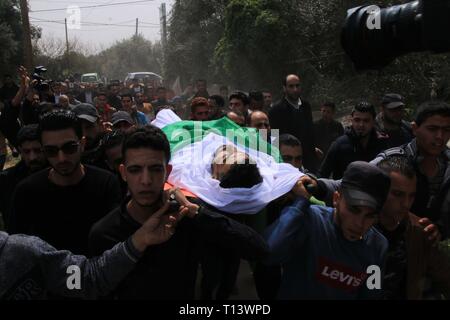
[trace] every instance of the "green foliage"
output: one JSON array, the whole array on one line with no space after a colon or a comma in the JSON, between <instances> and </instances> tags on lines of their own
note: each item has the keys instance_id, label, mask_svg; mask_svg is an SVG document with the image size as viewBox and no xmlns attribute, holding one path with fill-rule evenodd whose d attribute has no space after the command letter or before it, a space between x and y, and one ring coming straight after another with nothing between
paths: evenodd
<instances>
[{"instance_id":1,"label":"green foliage","mask_svg":"<svg viewBox=\"0 0 450 320\"><path fill-rule=\"evenodd\" d=\"M381 96L387 92L398 92L404 95L413 109L422 101L432 98L448 99L448 88L450 73L450 54L432 55L428 53L411 54L400 58L383 70L375 71L356 72L344 53L340 43L340 32L348 9L360 5L362 1L352 0L253 0L208 1L178 0L173 8L169 36L166 65L169 79L174 79L179 76L186 81L201 75L208 78L210 82L223 83L245 90L268 88L277 94L281 88L281 79L288 73L298 73L303 80L304 94L316 107L325 100L335 100L341 109L358 100L368 100L378 105ZM388 6L410 1L395 1L379 0L374 2L381 6Z\"/></svg>"},{"instance_id":2,"label":"green foliage","mask_svg":"<svg viewBox=\"0 0 450 320\"><path fill-rule=\"evenodd\" d=\"M96 62L97 67L91 72L97 72L97 71L111 79L119 79L123 80L128 72L148 71L160 74L161 72L161 68L162 50L159 44L154 44L139 35L118 42L108 49L105 50L96 56L92 57L92 60Z\"/></svg>"},{"instance_id":3,"label":"green foliage","mask_svg":"<svg viewBox=\"0 0 450 320\"><path fill-rule=\"evenodd\" d=\"M20 12L17 7L18 0L0 0L0 44L1 42L0 51L0 72L3 73L7 72L9 73L13 73L16 67L21 61L21 57L23 52L21 44L22 36L22 32Z\"/></svg>"}]
</instances>

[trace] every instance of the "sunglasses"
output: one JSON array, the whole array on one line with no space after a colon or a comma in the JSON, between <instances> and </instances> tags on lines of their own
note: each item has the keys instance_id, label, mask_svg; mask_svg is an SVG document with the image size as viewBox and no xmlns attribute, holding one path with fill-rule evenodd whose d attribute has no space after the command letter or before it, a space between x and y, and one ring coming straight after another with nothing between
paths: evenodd
<instances>
[{"instance_id":1,"label":"sunglasses","mask_svg":"<svg viewBox=\"0 0 450 320\"><path fill-rule=\"evenodd\" d=\"M54 146L44 146L43 149L44 153L47 158L54 158L58 156L59 152L60 151L61 151L66 155L72 155L76 153L79 149L80 144L81 143L72 141L72 142L65 143L64 145L60 147Z\"/></svg>"}]
</instances>

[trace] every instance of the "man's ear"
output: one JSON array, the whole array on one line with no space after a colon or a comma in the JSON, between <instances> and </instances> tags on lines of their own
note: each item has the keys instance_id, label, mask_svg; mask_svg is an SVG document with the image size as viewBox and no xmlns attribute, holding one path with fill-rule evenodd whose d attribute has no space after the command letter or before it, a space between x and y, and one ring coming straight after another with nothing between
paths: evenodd
<instances>
[{"instance_id":1,"label":"man's ear","mask_svg":"<svg viewBox=\"0 0 450 320\"><path fill-rule=\"evenodd\" d=\"M83 153L85 149L86 142L86 138L84 135L80 141L80 147L81 153Z\"/></svg>"},{"instance_id":2,"label":"man's ear","mask_svg":"<svg viewBox=\"0 0 450 320\"><path fill-rule=\"evenodd\" d=\"M125 168L124 164L120 164L119 168L119 172L121 176L123 181L127 182L126 176L125 173L126 168Z\"/></svg>"},{"instance_id":3,"label":"man's ear","mask_svg":"<svg viewBox=\"0 0 450 320\"><path fill-rule=\"evenodd\" d=\"M419 127L415 121L414 120L411 124L411 128L413 133L416 138L417 136L417 134L416 133Z\"/></svg>"},{"instance_id":4,"label":"man's ear","mask_svg":"<svg viewBox=\"0 0 450 320\"><path fill-rule=\"evenodd\" d=\"M172 168L173 168L171 164L167 164L166 167L166 182L168 178L169 177L171 172L172 172Z\"/></svg>"},{"instance_id":5,"label":"man's ear","mask_svg":"<svg viewBox=\"0 0 450 320\"><path fill-rule=\"evenodd\" d=\"M340 200L341 196L339 192L337 191L335 191L333 195L333 207L336 208Z\"/></svg>"}]
</instances>

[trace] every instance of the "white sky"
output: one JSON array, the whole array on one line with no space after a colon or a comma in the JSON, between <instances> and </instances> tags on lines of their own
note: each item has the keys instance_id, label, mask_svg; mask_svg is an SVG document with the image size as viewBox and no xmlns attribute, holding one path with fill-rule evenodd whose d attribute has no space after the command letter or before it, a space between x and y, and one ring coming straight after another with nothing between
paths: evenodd
<instances>
[{"instance_id":1,"label":"white sky","mask_svg":"<svg viewBox=\"0 0 450 320\"><path fill-rule=\"evenodd\" d=\"M160 18L159 9L162 3L166 3L168 16L175 0L151 0L144 2L131 4L117 5L93 8L81 8L81 13L80 17L81 25L81 30L69 29L68 32L69 39L75 37L90 48L96 51L108 47L118 40L130 37L135 34L136 17L139 19L139 33L151 41L160 41ZM42 36L44 39L49 37L65 39L64 19L69 18L70 14L66 12L67 7L72 6L76 6L81 7L137 1L139 0L82 0L78 1L70 0L28 0L30 11L29 15L31 24L36 25L42 28ZM38 10L59 9L65 9L58 11L37 12ZM126 26L106 26L97 24L118 24ZM49 20L58 22L44 22L39 20Z\"/></svg>"}]
</instances>

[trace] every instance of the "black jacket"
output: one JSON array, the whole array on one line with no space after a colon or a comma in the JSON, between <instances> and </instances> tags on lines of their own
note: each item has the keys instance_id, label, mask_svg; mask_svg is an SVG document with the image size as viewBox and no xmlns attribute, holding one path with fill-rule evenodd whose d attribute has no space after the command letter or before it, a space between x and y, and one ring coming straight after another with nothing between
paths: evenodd
<instances>
[{"instance_id":1,"label":"black jacket","mask_svg":"<svg viewBox=\"0 0 450 320\"><path fill-rule=\"evenodd\" d=\"M370 135L370 136L367 148L363 148L359 141L359 139L354 132L353 129L349 129L345 134L337 139L331 146L323 162L319 172L319 175L324 178L328 178L331 174L334 179L341 179L348 165L355 161L364 161L369 162L375 158L380 152L386 149L386 143L385 139L379 136L374 129Z\"/></svg>"},{"instance_id":2,"label":"black jacket","mask_svg":"<svg viewBox=\"0 0 450 320\"><path fill-rule=\"evenodd\" d=\"M315 151L315 142L313 121L311 107L307 101L302 100L302 104L299 109L294 108L287 100L288 99L284 98L276 104L269 112L269 118L272 129L279 129L279 134L290 134L298 138L302 142L303 150L304 166L313 173L317 172L318 166L318 160Z\"/></svg>"},{"instance_id":3,"label":"black jacket","mask_svg":"<svg viewBox=\"0 0 450 320\"><path fill-rule=\"evenodd\" d=\"M15 84L10 85L12 86L7 86L5 85L0 88L0 101L9 101L13 99L17 93L19 89L19 87Z\"/></svg>"},{"instance_id":4,"label":"black jacket","mask_svg":"<svg viewBox=\"0 0 450 320\"><path fill-rule=\"evenodd\" d=\"M250 228L202 206L197 216L193 219L185 217L177 226L174 236L165 243L148 248L136 267L118 287L114 294L114 298L125 299L151 299L155 300L194 299L194 294L197 271L205 243L213 243L219 248L231 249L241 257L248 259L262 259L269 251L263 238ZM96 255L112 247L132 235L140 226L127 212L126 205L131 198L127 198L121 206L113 211L94 225L89 238L89 243L91 254Z\"/></svg>"},{"instance_id":5,"label":"black jacket","mask_svg":"<svg viewBox=\"0 0 450 320\"><path fill-rule=\"evenodd\" d=\"M17 148L17 135L21 127L18 117L19 117L19 112L20 108L12 106L10 102L6 101L5 100L3 109L1 110L0 119L0 130L3 134L13 146Z\"/></svg>"},{"instance_id":6,"label":"black jacket","mask_svg":"<svg viewBox=\"0 0 450 320\"><path fill-rule=\"evenodd\" d=\"M23 161L20 161L17 165L4 171L0 173L0 212L2 213L5 223L9 222L8 216L10 207L12 203L12 199L15 188L22 180L29 176L29 170ZM8 228L8 225L5 226Z\"/></svg>"},{"instance_id":7,"label":"black jacket","mask_svg":"<svg viewBox=\"0 0 450 320\"><path fill-rule=\"evenodd\" d=\"M428 179L421 171L419 167L421 159L415 138L413 141L405 145L387 150L378 155L371 163L376 164L389 156L401 155L408 157L415 166L417 178L417 187L415 200L411 208L411 212L420 217L426 217L433 221L438 227L443 237L446 238L450 235L450 150L447 148L441 155L440 160L445 166L445 174L437 195L433 197L430 194L430 189Z\"/></svg>"},{"instance_id":8,"label":"black jacket","mask_svg":"<svg viewBox=\"0 0 450 320\"><path fill-rule=\"evenodd\" d=\"M328 123L321 119L314 123L314 132L316 140L316 146L326 155L332 143L338 138L344 134L344 130L343 126L340 122L333 120L332 122Z\"/></svg>"},{"instance_id":9,"label":"black jacket","mask_svg":"<svg viewBox=\"0 0 450 320\"><path fill-rule=\"evenodd\" d=\"M397 130L387 130L384 125L383 115L379 114L376 119L376 130L386 136L386 146L388 149L401 146L410 142L415 138L412 132L411 126L407 121L402 121L400 125Z\"/></svg>"}]
</instances>

